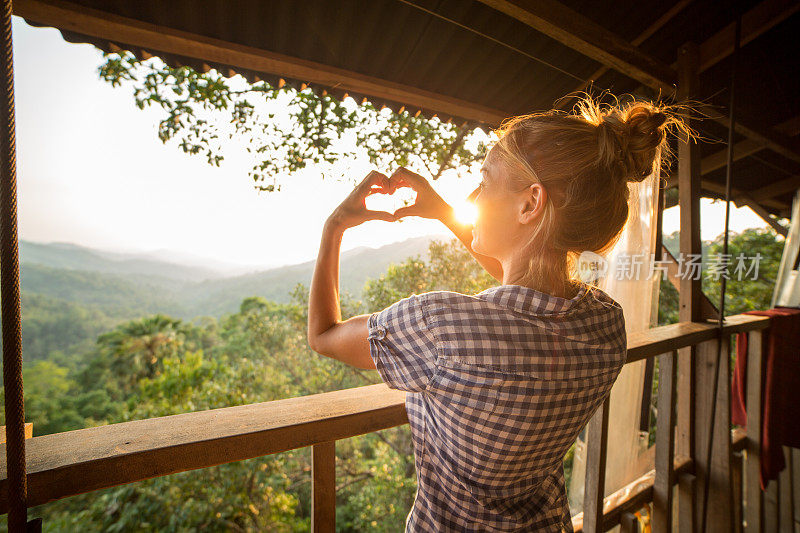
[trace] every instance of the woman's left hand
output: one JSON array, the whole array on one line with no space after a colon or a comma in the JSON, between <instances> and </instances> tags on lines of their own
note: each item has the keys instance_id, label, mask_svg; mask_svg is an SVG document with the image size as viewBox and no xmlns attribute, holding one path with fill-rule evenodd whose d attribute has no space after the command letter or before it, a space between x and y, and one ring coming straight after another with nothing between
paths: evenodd
<instances>
[{"instance_id":1,"label":"woman's left hand","mask_svg":"<svg viewBox=\"0 0 800 533\"><path fill-rule=\"evenodd\" d=\"M396 221L397 217L391 212L367 210L365 202L366 197L374 193L389 194L394 193L394 186L386 175L373 170L364 179L334 211L328 218L328 223L342 230L359 225L365 221L374 220L382 220L390 222Z\"/></svg>"}]
</instances>

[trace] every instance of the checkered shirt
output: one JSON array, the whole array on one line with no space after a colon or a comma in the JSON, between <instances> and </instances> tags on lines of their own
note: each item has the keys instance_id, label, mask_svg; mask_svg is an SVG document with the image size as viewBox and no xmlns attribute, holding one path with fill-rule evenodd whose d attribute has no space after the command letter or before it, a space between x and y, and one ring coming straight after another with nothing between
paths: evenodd
<instances>
[{"instance_id":1,"label":"checkered shirt","mask_svg":"<svg viewBox=\"0 0 800 533\"><path fill-rule=\"evenodd\" d=\"M566 493L562 458L611 388L625 361L627 344L622 306L600 289L584 284L573 299L560 298L520 285L500 285L472 296L450 291L435 291L409 296L368 317L368 336L371 354L381 378L391 388L408 391L405 402L412 434L418 491L405 523L405 532L496 531L573 531Z\"/></svg>"}]
</instances>

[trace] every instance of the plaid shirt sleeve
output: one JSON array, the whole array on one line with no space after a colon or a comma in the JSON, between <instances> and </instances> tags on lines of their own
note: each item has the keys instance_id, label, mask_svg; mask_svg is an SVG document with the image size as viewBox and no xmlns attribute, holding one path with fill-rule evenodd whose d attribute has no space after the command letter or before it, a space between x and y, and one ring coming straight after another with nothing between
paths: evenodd
<instances>
[{"instance_id":1,"label":"plaid shirt sleeve","mask_svg":"<svg viewBox=\"0 0 800 533\"><path fill-rule=\"evenodd\" d=\"M411 392L420 392L427 387L435 371L437 355L437 344L431 331L427 325L421 296L411 295L378 312L372 313L368 320L368 338L370 346L370 354L383 381L391 388Z\"/></svg>"}]
</instances>

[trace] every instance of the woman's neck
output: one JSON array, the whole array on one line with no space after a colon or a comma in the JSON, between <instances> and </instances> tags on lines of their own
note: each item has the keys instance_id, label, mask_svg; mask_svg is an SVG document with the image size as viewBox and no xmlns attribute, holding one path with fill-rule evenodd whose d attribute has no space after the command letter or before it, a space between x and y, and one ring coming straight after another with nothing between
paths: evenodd
<instances>
[{"instance_id":1,"label":"woman's neck","mask_svg":"<svg viewBox=\"0 0 800 533\"><path fill-rule=\"evenodd\" d=\"M565 273L560 276L551 274L547 279L529 280L528 271L529 266L527 259L515 258L506 261L502 261L503 267L503 285L519 285L528 287L553 296L568 299L575 297L578 293L580 287L580 283L571 279Z\"/></svg>"}]
</instances>

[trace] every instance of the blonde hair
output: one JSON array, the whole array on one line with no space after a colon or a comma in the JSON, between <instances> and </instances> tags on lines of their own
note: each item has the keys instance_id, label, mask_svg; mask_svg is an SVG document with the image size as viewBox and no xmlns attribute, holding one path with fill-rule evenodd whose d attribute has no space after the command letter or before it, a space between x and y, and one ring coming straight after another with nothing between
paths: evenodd
<instances>
[{"instance_id":1,"label":"blonde hair","mask_svg":"<svg viewBox=\"0 0 800 533\"><path fill-rule=\"evenodd\" d=\"M499 139L492 151L508 168L507 188L519 190L539 182L548 193L543 216L524 247L531 250L528 269L520 283L547 292L558 287L547 286L549 280L561 280L564 289L575 284L577 258L584 250L606 255L616 244L629 217L629 182L642 182L672 156L667 139L668 130L673 126L689 135L693 134L677 112L678 106L668 106L635 99L622 106L602 104L587 95L568 114L556 110L507 118L495 132Z\"/></svg>"}]
</instances>

